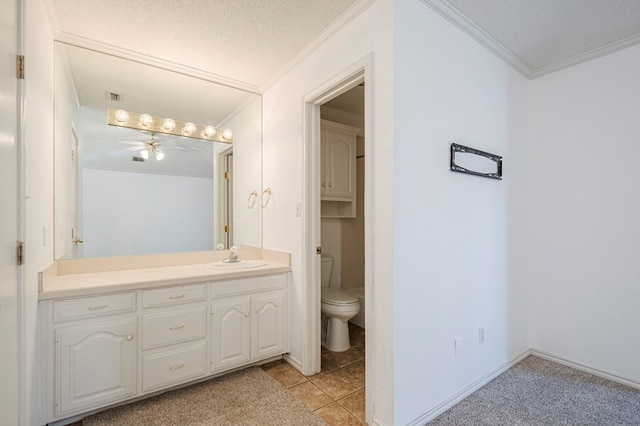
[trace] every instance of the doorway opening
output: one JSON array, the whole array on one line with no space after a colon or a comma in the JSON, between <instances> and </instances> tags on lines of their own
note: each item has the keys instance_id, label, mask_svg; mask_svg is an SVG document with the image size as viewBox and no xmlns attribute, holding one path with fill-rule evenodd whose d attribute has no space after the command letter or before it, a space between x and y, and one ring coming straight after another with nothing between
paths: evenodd
<instances>
[{"instance_id":1,"label":"doorway opening","mask_svg":"<svg viewBox=\"0 0 640 426\"><path fill-rule=\"evenodd\" d=\"M367 302L371 300L371 264L365 260L371 257L370 184L370 159L367 155L371 142L370 122L368 116L371 92L365 83L367 64L365 63L335 79L305 98L305 127L306 133L305 156L305 211L307 216L304 239L305 249L305 274L308 284L307 307L308 333L305 337L305 360L302 371L308 375L321 372L329 374L332 369L339 375L349 374L356 380L353 397L362 399L363 412L361 421L371 421L373 409L371 397L375 388L371 368L373 364L371 347L373 343L371 314L366 309ZM334 351L327 348L326 320L321 313L323 306L321 292L323 284L348 293L363 306L348 323L349 336L347 346L333 346ZM353 139L334 134L332 145L324 128L328 126L354 132ZM327 257L332 258L333 268L327 268ZM330 271L330 276L322 276L322 269Z\"/></svg>"}]
</instances>

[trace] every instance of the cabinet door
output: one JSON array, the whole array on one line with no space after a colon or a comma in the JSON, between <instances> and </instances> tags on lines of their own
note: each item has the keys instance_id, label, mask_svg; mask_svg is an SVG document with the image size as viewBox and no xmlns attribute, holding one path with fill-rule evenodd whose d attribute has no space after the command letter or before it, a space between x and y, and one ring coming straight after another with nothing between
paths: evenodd
<instances>
[{"instance_id":1,"label":"cabinet door","mask_svg":"<svg viewBox=\"0 0 640 426\"><path fill-rule=\"evenodd\" d=\"M354 197L355 191L355 139L352 135L347 135L334 131L328 131L327 148L327 180L326 195L333 197L341 197L350 198Z\"/></svg>"},{"instance_id":2,"label":"cabinet door","mask_svg":"<svg viewBox=\"0 0 640 426\"><path fill-rule=\"evenodd\" d=\"M250 340L251 306L249 297L239 297L214 301L212 305L212 338L211 343L212 371L222 370L250 362Z\"/></svg>"},{"instance_id":3,"label":"cabinet door","mask_svg":"<svg viewBox=\"0 0 640 426\"><path fill-rule=\"evenodd\" d=\"M55 333L57 346L57 376L56 381L58 400L58 415L75 412L85 411L91 408L102 406L136 395L137 360L136 317L116 320L109 320L96 324L56 329Z\"/></svg>"},{"instance_id":4,"label":"cabinet door","mask_svg":"<svg viewBox=\"0 0 640 426\"><path fill-rule=\"evenodd\" d=\"M252 338L251 347L251 359L256 360L282 354L285 348L285 317L284 297L282 291L271 292L261 295L253 296L251 302L252 313L251 334Z\"/></svg>"}]
</instances>

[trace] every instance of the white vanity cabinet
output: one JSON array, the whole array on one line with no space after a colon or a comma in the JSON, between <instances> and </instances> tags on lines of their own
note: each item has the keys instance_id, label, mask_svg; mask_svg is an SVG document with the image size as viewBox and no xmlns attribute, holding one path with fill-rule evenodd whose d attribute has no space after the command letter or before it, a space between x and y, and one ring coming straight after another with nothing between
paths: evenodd
<instances>
[{"instance_id":1,"label":"white vanity cabinet","mask_svg":"<svg viewBox=\"0 0 640 426\"><path fill-rule=\"evenodd\" d=\"M206 284L190 284L142 291L142 337L141 347L142 351L141 374L142 392L153 391L201 377L207 373L207 354L206 350L207 324Z\"/></svg>"},{"instance_id":2,"label":"white vanity cabinet","mask_svg":"<svg viewBox=\"0 0 640 426\"><path fill-rule=\"evenodd\" d=\"M48 314L53 324L50 330L48 343L53 344L56 363L53 367L54 380L55 410L57 416L83 411L124 400L137 394L137 372L138 358L136 302L136 293L129 292L121 294L72 299L49 302Z\"/></svg>"},{"instance_id":3,"label":"white vanity cabinet","mask_svg":"<svg viewBox=\"0 0 640 426\"><path fill-rule=\"evenodd\" d=\"M287 298L288 272L273 272L236 279L162 286L146 286L125 291L83 296L48 298L41 300L39 310L42 332L42 423L64 424L74 416L219 374L227 370L239 368L288 353Z\"/></svg>"},{"instance_id":4,"label":"white vanity cabinet","mask_svg":"<svg viewBox=\"0 0 640 426\"><path fill-rule=\"evenodd\" d=\"M322 215L326 217L355 217L356 178L356 137L359 130L353 127L325 120L321 120L321 189Z\"/></svg>"},{"instance_id":5,"label":"white vanity cabinet","mask_svg":"<svg viewBox=\"0 0 640 426\"><path fill-rule=\"evenodd\" d=\"M253 279L242 279L216 283L212 284L213 299L211 313L211 370L217 372L282 354L287 352L286 325L287 316L285 292L286 286L286 275L275 275Z\"/></svg>"}]
</instances>

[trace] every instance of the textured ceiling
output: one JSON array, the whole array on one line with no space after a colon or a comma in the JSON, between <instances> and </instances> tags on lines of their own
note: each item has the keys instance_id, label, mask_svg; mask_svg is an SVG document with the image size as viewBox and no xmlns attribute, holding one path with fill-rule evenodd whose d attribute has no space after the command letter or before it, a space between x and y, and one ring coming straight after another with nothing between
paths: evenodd
<instances>
[{"instance_id":1,"label":"textured ceiling","mask_svg":"<svg viewBox=\"0 0 640 426\"><path fill-rule=\"evenodd\" d=\"M351 10L357 9L364 0L49 0L57 12L58 29L63 33L97 41L198 69L262 88L330 27ZM468 33L528 77L533 77L629 46L640 41L640 0L420 0Z\"/></svg>"},{"instance_id":2,"label":"textured ceiling","mask_svg":"<svg viewBox=\"0 0 640 426\"><path fill-rule=\"evenodd\" d=\"M526 65L530 77L553 71L640 42L640 0L422 0L435 8L451 6L471 21Z\"/></svg>"},{"instance_id":3,"label":"textured ceiling","mask_svg":"<svg viewBox=\"0 0 640 426\"><path fill-rule=\"evenodd\" d=\"M111 0L53 0L57 11L57 18L61 31L185 65L212 73L255 85L261 86L297 55L358 0Z\"/></svg>"}]
</instances>

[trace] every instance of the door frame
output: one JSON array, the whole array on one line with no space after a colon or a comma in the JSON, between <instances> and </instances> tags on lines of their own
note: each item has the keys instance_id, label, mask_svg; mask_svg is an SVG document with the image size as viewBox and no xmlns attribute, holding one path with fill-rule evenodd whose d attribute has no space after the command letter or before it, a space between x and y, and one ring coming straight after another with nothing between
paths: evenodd
<instances>
[{"instance_id":1,"label":"door frame","mask_svg":"<svg viewBox=\"0 0 640 426\"><path fill-rule=\"evenodd\" d=\"M319 86L303 98L303 168L302 172L304 225L303 234L302 258L303 282L308 284L303 286L305 306L305 332L303 337L302 360L302 371L306 376L321 372L321 318L320 314L321 258L316 249L320 245L321 237L320 165L321 158L320 141L320 106L365 81L365 182L364 186L365 236L365 306L370 307L372 302L372 229L372 185L373 143L374 137L372 129L371 115L373 99L372 55L370 54ZM366 332L365 362L366 386L366 420L370 423L373 416L373 398L375 386L374 363L372 347L375 343L375 334L368 331L376 327L371 314L372 309L368 308L365 311Z\"/></svg>"}]
</instances>

